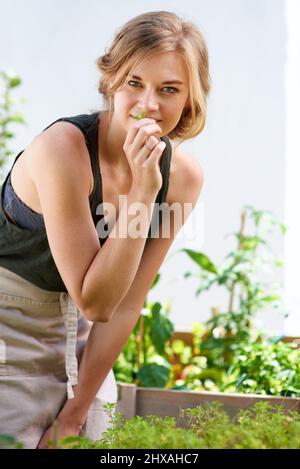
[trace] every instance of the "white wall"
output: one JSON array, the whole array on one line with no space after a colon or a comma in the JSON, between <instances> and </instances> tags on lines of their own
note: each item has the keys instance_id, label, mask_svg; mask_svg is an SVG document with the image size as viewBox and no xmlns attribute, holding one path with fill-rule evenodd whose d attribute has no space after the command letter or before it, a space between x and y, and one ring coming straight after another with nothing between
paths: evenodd
<instances>
[{"instance_id":1,"label":"white wall","mask_svg":"<svg viewBox=\"0 0 300 469\"><path fill-rule=\"evenodd\" d=\"M300 188L299 181L300 165L299 161L300 145L299 122L300 92L300 32L299 28L300 16L300 2L297 0L287 0L286 5L287 45L287 58L285 70L286 74L286 148L285 155L286 159L285 164L286 169L285 174L285 214L286 222L289 228L285 241L285 296L286 304L291 312L285 324L286 333L290 335L300 335L300 301L299 278L300 253L299 249L300 227L299 210Z\"/></svg>"},{"instance_id":2,"label":"white wall","mask_svg":"<svg viewBox=\"0 0 300 469\"><path fill-rule=\"evenodd\" d=\"M238 230L240 209L245 204L272 211L282 220L284 216L284 131L285 121L284 72L286 37L284 18L285 0L188 0L184 2L163 0L142 2L138 1L62 0L42 1L0 0L1 12L0 47L0 69L14 69L24 80L17 94L27 97L28 103L22 108L27 118L27 127L15 129L19 132L13 146L16 152L24 148L36 134L57 118L87 112L99 106L95 60L110 43L115 30L130 18L143 12L163 9L173 11L186 19L195 22L204 34L209 48L213 86L210 99L207 126L202 135L183 145L203 166L206 178L198 210L203 210L204 243L197 248L204 251L216 262L220 262L234 244L230 239L224 239L224 234ZM148 299L171 300L173 305L171 318L175 321L176 329L190 330L192 321L208 318L210 305L227 305L227 296L216 290L195 300L193 295L197 284L192 280L181 280L185 271L195 267L183 254L172 255L179 247L188 246L196 248L195 244L176 240L161 270L162 281L150 295ZM275 331L283 330L283 321L279 315L269 312L262 316L267 326ZM273 241L274 250L282 256L283 242L275 237Z\"/></svg>"}]
</instances>

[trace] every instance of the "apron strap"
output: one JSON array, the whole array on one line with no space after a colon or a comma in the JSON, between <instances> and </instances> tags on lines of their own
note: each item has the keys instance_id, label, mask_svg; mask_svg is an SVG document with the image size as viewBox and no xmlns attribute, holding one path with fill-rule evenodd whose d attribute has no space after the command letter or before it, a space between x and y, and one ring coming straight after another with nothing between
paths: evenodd
<instances>
[{"instance_id":1,"label":"apron strap","mask_svg":"<svg viewBox=\"0 0 300 469\"><path fill-rule=\"evenodd\" d=\"M77 334L78 326L78 318L80 313L71 297L68 293L64 292L60 294L60 304L63 317L66 329L66 339L65 360L66 374L68 379L67 384L67 391L68 399L74 398L74 394L72 386L78 384L78 365L76 353Z\"/></svg>"}]
</instances>

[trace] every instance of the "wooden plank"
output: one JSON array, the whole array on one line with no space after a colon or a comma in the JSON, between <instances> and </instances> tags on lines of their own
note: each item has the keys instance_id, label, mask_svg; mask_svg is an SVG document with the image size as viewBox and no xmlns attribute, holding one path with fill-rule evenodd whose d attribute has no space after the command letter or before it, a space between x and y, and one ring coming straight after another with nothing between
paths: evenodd
<instances>
[{"instance_id":1,"label":"wooden plank","mask_svg":"<svg viewBox=\"0 0 300 469\"><path fill-rule=\"evenodd\" d=\"M182 340L186 345L191 346L192 346L193 340L193 334L192 332L184 331L176 331L178 332L174 332L172 336L170 338L170 343L171 343L176 340Z\"/></svg>"},{"instance_id":2,"label":"wooden plank","mask_svg":"<svg viewBox=\"0 0 300 469\"><path fill-rule=\"evenodd\" d=\"M126 419L131 419L136 416L136 398L137 386L133 384L121 384L117 383L118 395L118 399L116 409L116 411L120 412L124 415Z\"/></svg>"},{"instance_id":3,"label":"wooden plank","mask_svg":"<svg viewBox=\"0 0 300 469\"><path fill-rule=\"evenodd\" d=\"M300 348L300 337L294 336L284 336L281 340L282 342L289 343L294 343L296 344L298 349Z\"/></svg>"},{"instance_id":4,"label":"wooden plank","mask_svg":"<svg viewBox=\"0 0 300 469\"><path fill-rule=\"evenodd\" d=\"M146 416L147 415L170 416L174 417L178 426L185 426L180 416L180 409L193 408L206 402L219 401L223 403L223 408L230 416L234 416L241 408L244 409L253 405L257 402L268 402L273 405L281 404L286 409L300 412L300 398L295 398L276 396L267 396L252 394L233 394L206 392L191 392L185 391L154 388L146 388L136 387L136 415ZM130 385L117 383L122 388Z\"/></svg>"}]
</instances>

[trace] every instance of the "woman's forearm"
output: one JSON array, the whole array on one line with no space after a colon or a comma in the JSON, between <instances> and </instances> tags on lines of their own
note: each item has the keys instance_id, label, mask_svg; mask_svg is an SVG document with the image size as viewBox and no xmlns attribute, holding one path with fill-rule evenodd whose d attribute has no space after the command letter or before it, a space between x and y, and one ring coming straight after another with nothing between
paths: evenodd
<instances>
[{"instance_id":1,"label":"woman's forearm","mask_svg":"<svg viewBox=\"0 0 300 469\"><path fill-rule=\"evenodd\" d=\"M86 306L84 313L92 321L101 322L110 320L114 312L126 294L135 276L143 253L152 216L156 194L149 195L140 193L140 190L132 189L129 193L127 199L127 203L121 207L118 219L113 228L103 247L99 250L85 276L82 288L82 292L83 302ZM140 237L133 238L128 233L128 228L133 221L137 217L137 213L130 214L130 207L136 203L140 204L147 216L142 217L143 222L140 227L142 232ZM119 236L120 230L123 234L125 229L125 237Z\"/></svg>"},{"instance_id":2,"label":"woman's forearm","mask_svg":"<svg viewBox=\"0 0 300 469\"><path fill-rule=\"evenodd\" d=\"M91 328L79 367L78 380L78 384L73 387L74 395L73 399L67 400L59 416L59 419L68 423L82 425L86 419L89 408L102 384L122 351L139 317L140 310L132 307L132 295L124 295L116 309L114 314L108 322L94 322ZM134 268L135 274L139 266L140 259L144 251L145 239L137 238L132 240L132 247L138 240L138 244L143 247L136 259L137 264ZM123 277L129 262L132 267L132 262L130 262L128 250L125 250L125 255L122 254L124 266ZM128 208L130 202L135 202L142 199L133 190L128 197ZM131 272L130 280L126 275L124 279L128 284L126 292L132 285L134 275ZM156 200L154 195L145 199L149 209L149 214L153 212L149 207L150 204ZM128 239L108 239L102 249L103 252L109 241L128 241ZM139 286L143 298L148 293ZM101 273L107 275L106 265L104 262L105 267L104 272L101 266ZM116 271L122 271L118 265ZM128 222L133 217L128 215ZM145 238L147 237L148 229L145 233ZM99 294L99 282L97 282L98 291ZM120 214L124 206L120 209Z\"/></svg>"},{"instance_id":3,"label":"woman's forearm","mask_svg":"<svg viewBox=\"0 0 300 469\"><path fill-rule=\"evenodd\" d=\"M126 305L116 311L116 312L110 321L106 323L94 323L91 329L80 364L78 376L78 385L73 386L74 398L67 401L58 418L74 423L75 421L79 426L83 424L86 418L88 410L98 391L122 350L139 317L139 312L128 309L126 309Z\"/></svg>"}]
</instances>

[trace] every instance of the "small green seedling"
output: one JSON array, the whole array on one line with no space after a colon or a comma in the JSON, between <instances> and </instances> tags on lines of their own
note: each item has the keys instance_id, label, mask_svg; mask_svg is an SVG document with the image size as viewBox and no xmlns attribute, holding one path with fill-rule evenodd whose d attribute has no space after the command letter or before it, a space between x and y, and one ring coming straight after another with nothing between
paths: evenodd
<instances>
[{"instance_id":1,"label":"small green seedling","mask_svg":"<svg viewBox=\"0 0 300 469\"><path fill-rule=\"evenodd\" d=\"M146 117L146 113L145 111L141 111L141 112L134 116L133 117L134 119L139 120L140 120Z\"/></svg>"}]
</instances>

